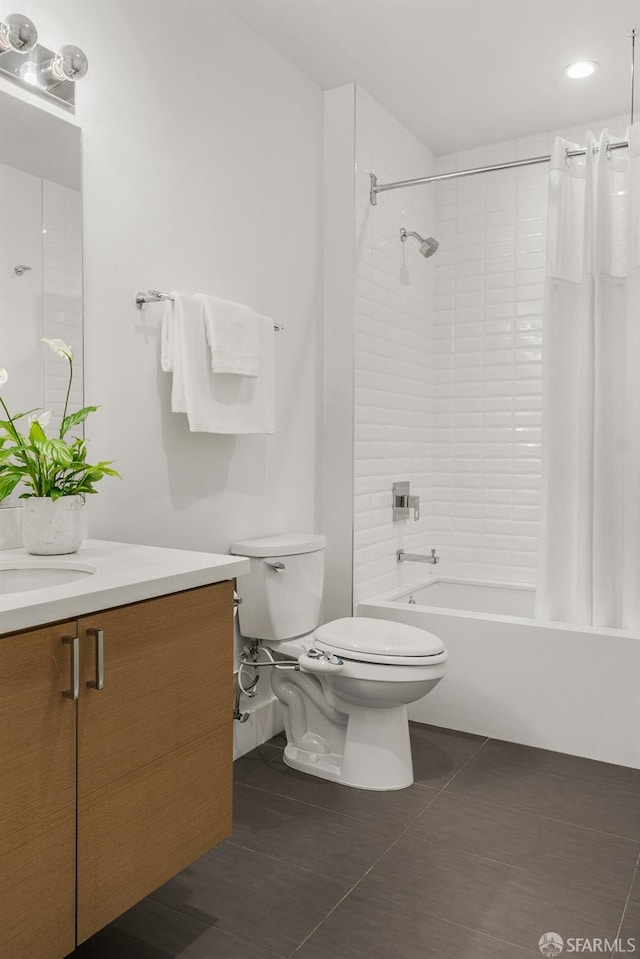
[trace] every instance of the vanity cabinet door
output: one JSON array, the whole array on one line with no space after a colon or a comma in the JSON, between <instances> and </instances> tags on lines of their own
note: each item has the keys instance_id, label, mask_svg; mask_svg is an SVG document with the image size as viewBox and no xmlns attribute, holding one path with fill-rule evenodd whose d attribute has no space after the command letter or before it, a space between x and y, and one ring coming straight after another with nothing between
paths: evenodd
<instances>
[{"instance_id":1,"label":"vanity cabinet door","mask_svg":"<svg viewBox=\"0 0 640 959\"><path fill-rule=\"evenodd\" d=\"M2 768L0 775L0 956L10 959L59 959L72 951L75 943L75 763L76 703L62 694L70 689L70 661L72 647L63 643L64 635L76 636L75 623L69 622L0 638L0 753Z\"/></svg>"},{"instance_id":2,"label":"vanity cabinet door","mask_svg":"<svg viewBox=\"0 0 640 959\"><path fill-rule=\"evenodd\" d=\"M82 942L231 833L233 584L224 582L89 616L78 622L81 650L81 694L78 706L78 943ZM101 630L104 638L104 688L94 689L96 664L95 636L87 630Z\"/></svg>"}]
</instances>

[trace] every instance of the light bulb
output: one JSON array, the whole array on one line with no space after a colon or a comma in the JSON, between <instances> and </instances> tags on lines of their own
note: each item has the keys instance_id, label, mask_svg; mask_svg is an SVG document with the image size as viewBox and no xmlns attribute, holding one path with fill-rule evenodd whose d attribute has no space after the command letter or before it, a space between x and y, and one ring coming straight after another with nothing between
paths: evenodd
<instances>
[{"instance_id":1,"label":"light bulb","mask_svg":"<svg viewBox=\"0 0 640 959\"><path fill-rule=\"evenodd\" d=\"M25 54L31 51L37 44L38 36L35 26L31 20L22 14L10 14L0 25L0 52L11 50L21 54Z\"/></svg>"},{"instance_id":2,"label":"light bulb","mask_svg":"<svg viewBox=\"0 0 640 959\"><path fill-rule=\"evenodd\" d=\"M591 75L597 70L599 65L597 62L584 60L585 61L577 61L566 66L563 71L566 76L572 79L583 79Z\"/></svg>"},{"instance_id":3,"label":"light bulb","mask_svg":"<svg viewBox=\"0 0 640 959\"><path fill-rule=\"evenodd\" d=\"M45 84L41 81L39 66L35 61L27 60L20 67L18 74L21 80L30 85L39 89L45 89Z\"/></svg>"},{"instance_id":4,"label":"light bulb","mask_svg":"<svg viewBox=\"0 0 640 959\"><path fill-rule=\"evenodd\" d=\"M52 66L52 73L59 81L75 81L85 76L88 69L88 59L82 50L78 47L74 45L66 45L60 48L53 61Z\"/></svg>"},{"instance_id":5,"label":"light bulb","mask_svg":"<svg viewBox=\"0 0 640 959\"><path fill-rule=\"evenodd\" d=\"M88 69L88 60L81 49L73 45L66 45L59 50L55 57L38 65L38 79L40 84L47 88L51 88L61 83L68 82L74 82L84 76Z\"/></svg>"}]
</instances>

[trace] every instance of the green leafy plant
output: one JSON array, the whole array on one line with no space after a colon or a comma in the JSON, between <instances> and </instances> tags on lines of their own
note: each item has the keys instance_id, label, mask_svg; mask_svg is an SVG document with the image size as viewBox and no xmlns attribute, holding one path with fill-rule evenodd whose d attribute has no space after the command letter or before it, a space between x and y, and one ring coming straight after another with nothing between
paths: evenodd
<instances>
[{"instance_id":1,"label":"green leafy plant","mask_svg":"<svg viewBox=\"0 0 640 959\"><path fill-rule=\"evenodd\" d=\"M120 476L111 466L111 461L102 461L92 466L86 462L87 450L84 438L68 436L73 428L84 422L89 414L97 410L97 406L87 406L73 413L67 413L73 375L73 352L61 339L44 338L43 342L56 354L69 363L69 378L63 416L58 436L50 439L45 432L51 418L51 412L34 410L12 416L0 395L0 403L7 419L0 420L0 501L8 497L21 482L27 487L19 498L50 497L53 501L61 497L95 493L94 484L105 476ZM21 432L18 425L26 416L29 426L27 436ZM9 378L6 370L0 368L0 390Z\"/></svg>"}]
</instances>

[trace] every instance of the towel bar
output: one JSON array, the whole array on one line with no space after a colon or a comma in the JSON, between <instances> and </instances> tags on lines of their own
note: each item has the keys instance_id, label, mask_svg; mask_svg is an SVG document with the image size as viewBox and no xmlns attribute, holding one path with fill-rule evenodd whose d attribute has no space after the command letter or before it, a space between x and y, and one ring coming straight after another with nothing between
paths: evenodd
<instances>
[{"instance_id":1,"label":"towel bar","mask_svg":"<svg viewBox=\"0 0 640 959\"><path fill-rule=\"evenodd\" d=\"M140 291L135 295L135 302L138 310L142 310L143 306L147 304L159 302L163 300L168 300L173 301L174 297L170 294L155 290L148 290L147 293ZM277 333L285 328L280 324L274 323L274 329Z\"/></svg>"}]
</instances>

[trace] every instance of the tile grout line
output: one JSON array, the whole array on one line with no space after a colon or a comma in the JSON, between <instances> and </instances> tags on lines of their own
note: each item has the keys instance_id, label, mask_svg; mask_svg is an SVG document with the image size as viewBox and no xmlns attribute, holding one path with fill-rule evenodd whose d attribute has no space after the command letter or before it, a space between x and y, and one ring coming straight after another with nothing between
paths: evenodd
<instances>
[{"instance_id":1,"label":"tile grout line","mask_svg":"<svg viewBox=\"0 0 640 959\"><path fill-rule=\"evenodd\" d=\"M616 833L612 833L570 820L546 814L537 808L523 808L517 805L510 805L506 802L497 802L486 798L466 797L467 801L499 808L503 807L530 817L580 830L613 839L617 839L633 845L640 847L640 837L634 837ZM460 794L452 793L454 797L461 798ZM454 776L450 782L456 777Z\"/></svg>"},{"instance_id":2,"label":"tile grout line","mask_svg":"<svg viewBox=\"0 0 640 959\"><path fill-rule=\"evenodd\" d=\"M630 769L635 772L639 771L632 767L626 767L595 759L559 752L542 747L532 746L518 742L487 737L482 746L490 742L510 746L520 747L527 750L545 752L550 752L559 757L565 757L569 759L576 759L602 766L612 766L616 768ZM570 775L554 770L544 770L543 774L554 779L563 780L567 779L572 782L576 782L584 786L589 786L597 788L609 788L608 784L589 778L584 778L579 775ZM625 785L617 785L617 791L623 793L627 796L640 799L640 789Z\"/></svg>"},{"instance_id":3,"label":"tile grout line","mask_svg":"<svg viewBox=\"0 0 640 959\"><path fill-rule=\"evenodd\" d=\"M479 744L474 752L468 758L439 789L417 816L413 817L399 834L380 855L353 884L289 955L293 959L320 928L357 888L369 874L406 834L425 811L434 803L459 775L481 752L487 744L491 741L491 737L486 737ZM605 835L609 835L598 830L594 830L589 827L554 819L537 813L531 813L531 815L583 829ZM632 878L627 898L625 902L617 932L617 936L619 936L627 906L630 900L633 878ZM333 813L337 811L296 798L294 801L313 808L318 808ZM368 823L369 821L353 816L348 813L338 812L339 815L362 822ZM257 786L249 787L272 795L281 795ZM617 837L637 844L637 840L622 836ZM640 869L640 856L638 856L634 873ZM430 787L422 783L415 784L432 790L436 787ZM469 927L461 926L475 932L480 932ZM242 785L250 785L246 783L238 783ZM292 799L286 796L282 798ZM458 922L452 925L460 925Z\"/></svg>"},{"instance_id":4,"label":"tile grout line","mask_svg":"<svg viewBox=\"0 0 640 959\"><path fill-rule=\"evenodd\" d=\"M238 785L264 793L266 795L273 796L316 809L320 810L330 815L342 816L353 821L376 827L387 828L389 824L386 820L365 818L348 813L302 799L295 798L282 793L272 791L272 790L239 781L235 781L234 786ZM413 819L412 822L422 813L439 794L439 790L424 807ZM431 787L418 783L412 784L419 788L431 791L435 791L435 787Z\"/></svg>"},{"instance_id":5,"label":"tile grout line","mask_svg":"<svg viewBox=\"0 0 640 959\"><path fill-rule=\"evenodd\" d=\"M295 949L291 955L291 959L300 951L305 944L320 928L323 924L348 897L389 852L405 835L419 816L407 824L405 828L381 854L375 862L371 865L345 894ZM426 811L452 780L449 780L432 798L419 815ZM488 736L473 754L463 765L460 769L464 768L480 751L486 744L490 740Z\"/></svg>"},{"instance_id":6,"label":"tile grout line","mask_svg":"<svg viewBox=\"0 0 640 959\"><path fill-rule=\"evenodd\" d=\"M440 789L418 816L413 819L380 856L363 874L296 948L290 955L290 959L294 958L302 948L336 910L357 888L368 875L400 840L404 837L415 822L442 794L463 770L482 750L491 741L491 737L486 737L474 752ZM620 922L616 936L619 935L626 909L630 899L634 878L640 866L640 854L639 854ZM460 924L452 923L483 935L481 931ZM609 959L615 959L614 953ZM506 940L496 940L506 942ZM518 944L508 943L512 945Z\"/></svg>"},{"instance_id":7,"label":"tile grout line","mask_svg":"<svg viewBox=\"0 0 640 959\"><path fill-rule=\"evenodd\" d=\"M616 940L620 937L624 920L631 897L634 883L637 876L640 876L640 853L639 853L636 861L636 865L631 880L628 893L624 904L619 924L617 929L615 938ZM610 959L615 959L616 948L611 954Z\"/></svg>"},{"instance_id":8,"label":"tile grout line","mask_svg":"<svg viewBox=\"0 0 640 959\"><path fill-rule=\"evenodd\" d=\"M546 815L541 811L528 810L519 810L533 817L585 830L600 835L623 840L638 845L640 841L640 837L633 837L616 833L612 833L566 819L560 819L554 816ZM502 740L493 740L488 736L472 756L460 767L440 790L433 801L439 797L440 793L448 787L466 767L480 752L485 745L491 741L500 742ZM468 797L473 801L495 806L500 806L504 805L511 809L518 810L519 806L511 806L506 803L498 803L491 800ZM547 773L551 777L557 779L564 779L569 777ZM597 785L585 780L580 780L586 785ZM637 794L623 791L626 795L633 796Z\"/></svg>"},{"instance_id":9,"label":"tile grout line","mask_svg":"<svg viewBox=\"0 0 640 959\"><path fill-rule=\"evenodd\" d=\"M570 820L546 814L541 810L526 809L520 811L533 817L583 830L600 835L618 839L638 845L640 841L640 836L630 836L615 832L610 832ZM476 750L465 762L437 792L418 815L412 820L412 824L454 781L458 776L489 742L502 742L487 736ZM505 805L486 799L479 799L474 801L494 806ZM328 807L318 806L313 803L309 803L304 800L295 800L314 807L331 811ZM365 822L374 822L371 820L364 820L346 813L340 813L350 818ZM413 783L415 785L430 789L436 788L423 783ZM563 779L567 777L551 773L547 773L555 779ZM283 795L279 793L273 793L265 788L263 792L275 795ZM508 806L508 808L518 809L518 806ZM582 780L586 785L590 782L586 780ZM259 789L262 787L252 786L251 788ZM628 795L636 795L633 793L627 793L623 790ZM239 783L243 785L250 785L245 783Z\"/></svg>"},{"instance_id":10,"label":"tile grout line","mask_svg":"<svg viewBox=\"0 0 640 959\"><path fill-rule=\"evenodd\" d=\"M486 737L484 741L480 744L476 750L456 771L446 783L441 788L438 793L434 798L434 802L440 795L456 778L459 774L482 750L490 741L490 737Z\"/></svg>"}]
</instances>

